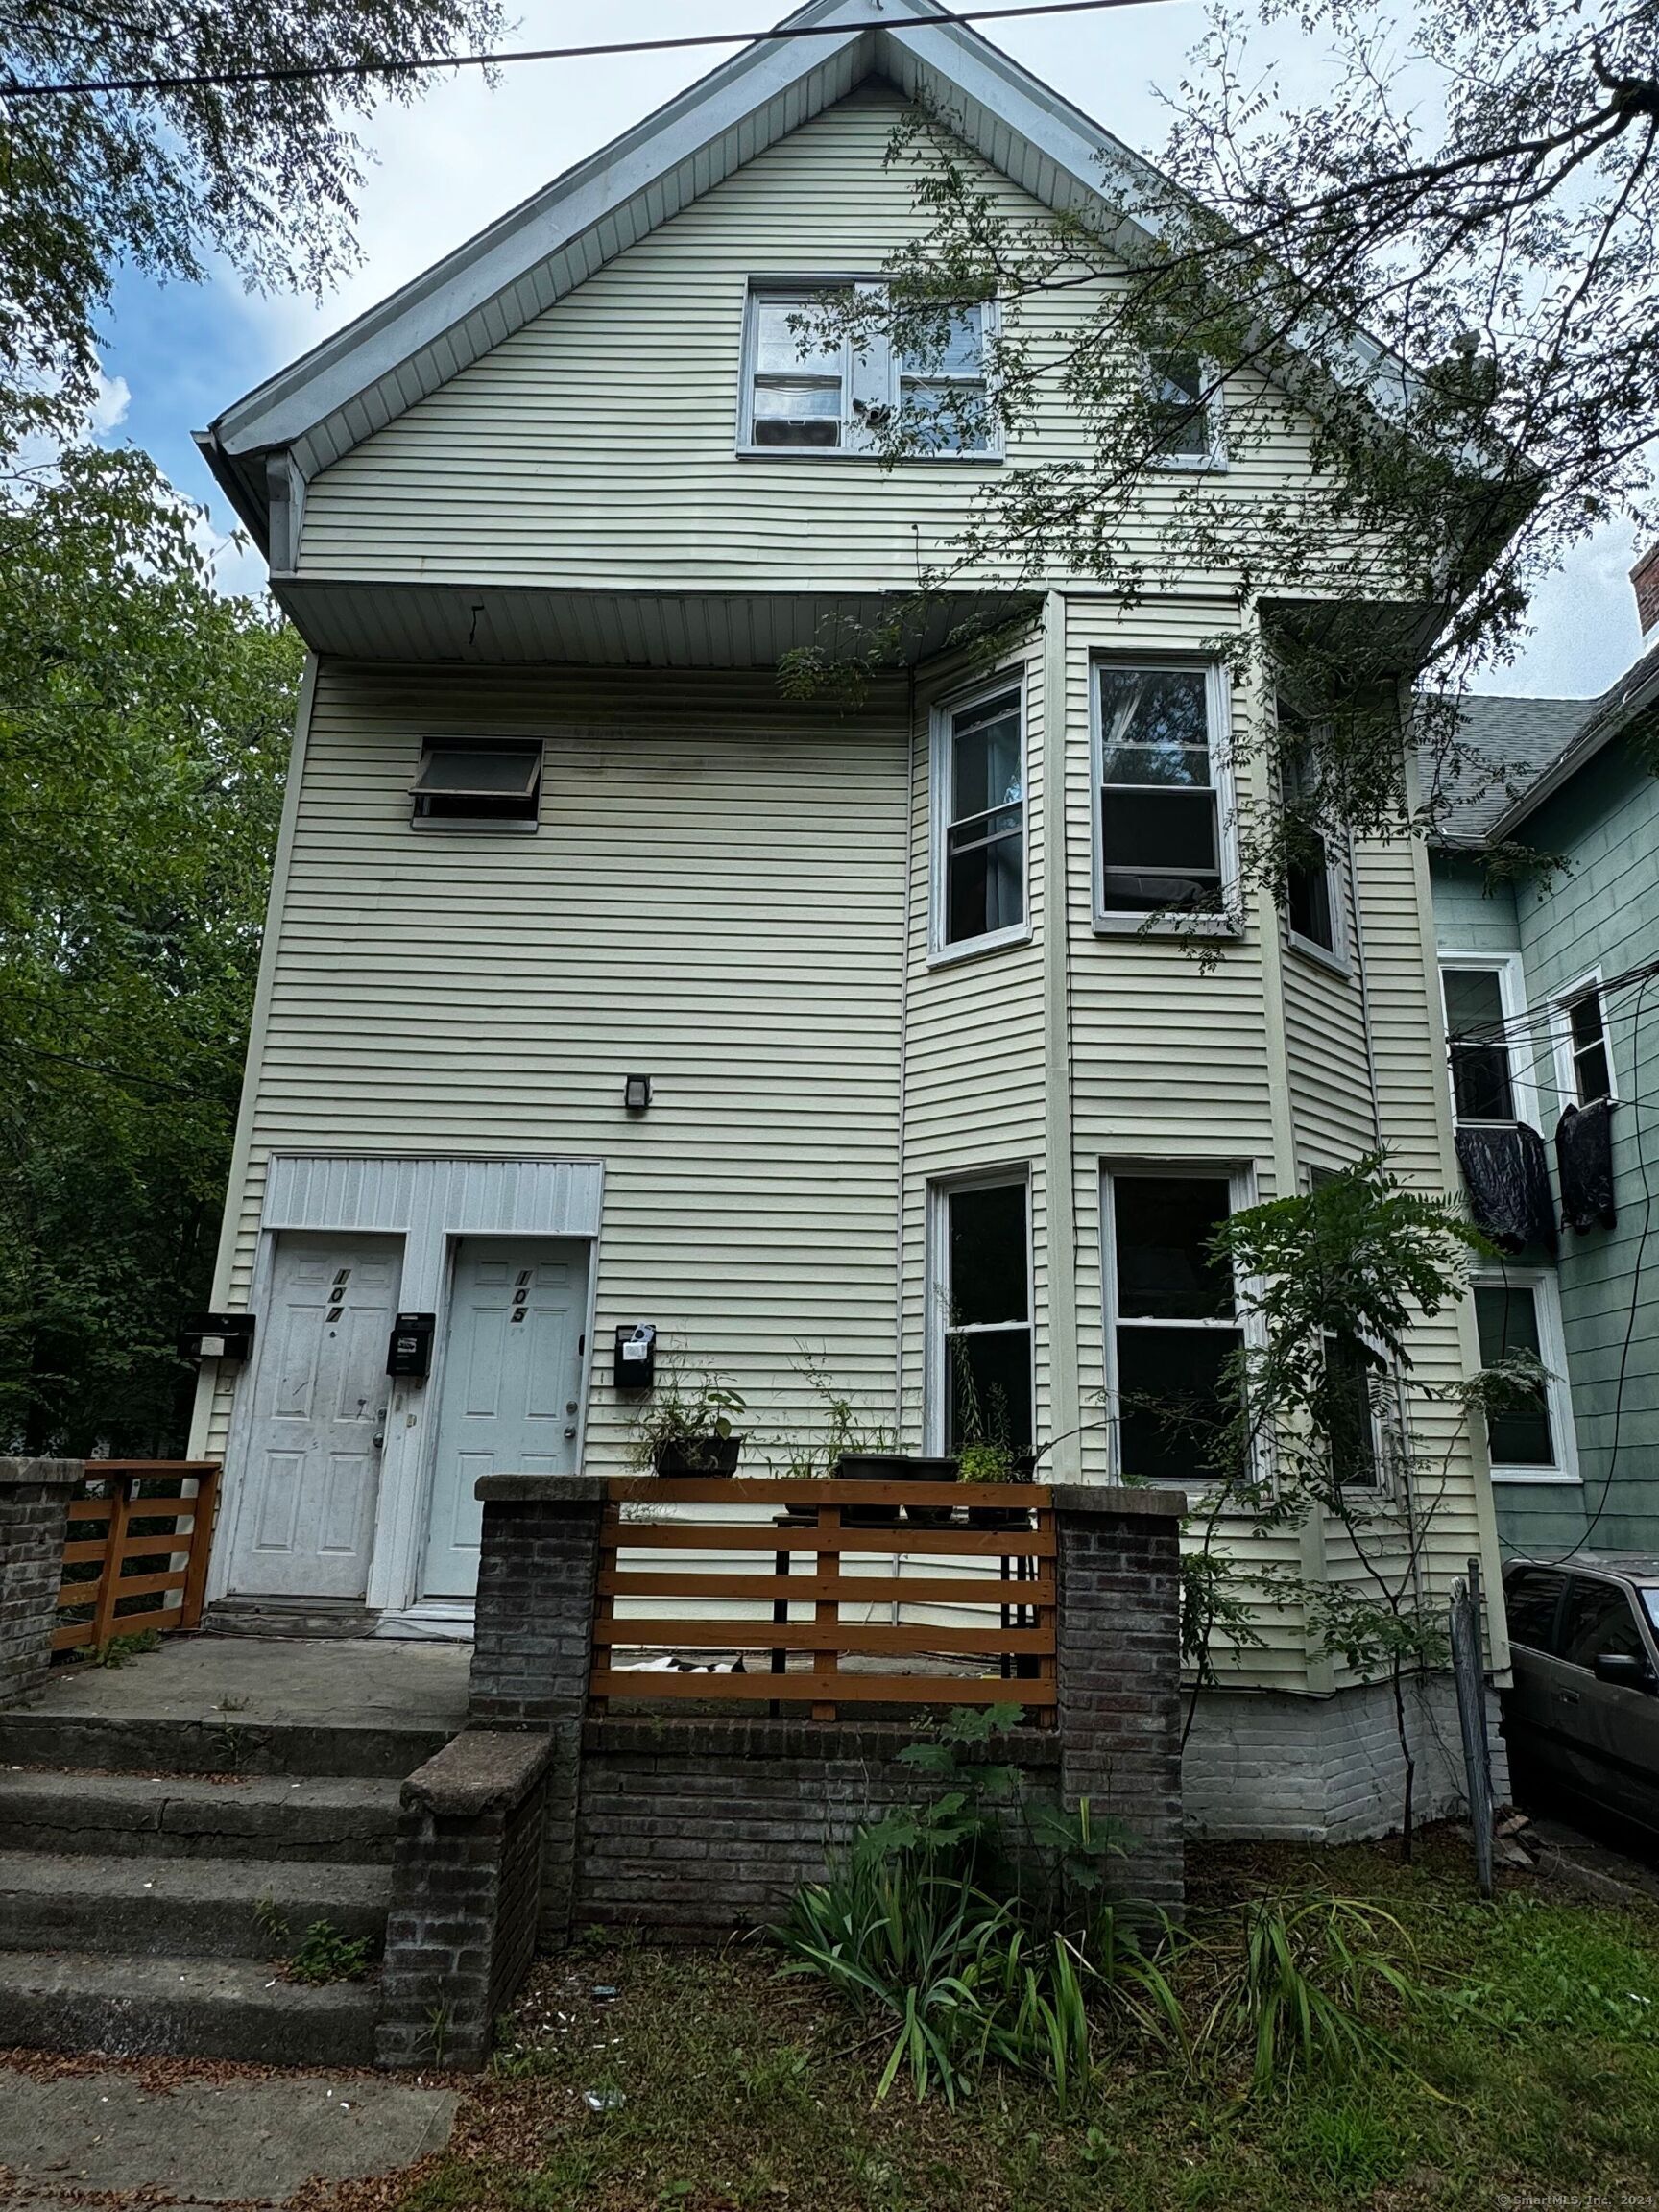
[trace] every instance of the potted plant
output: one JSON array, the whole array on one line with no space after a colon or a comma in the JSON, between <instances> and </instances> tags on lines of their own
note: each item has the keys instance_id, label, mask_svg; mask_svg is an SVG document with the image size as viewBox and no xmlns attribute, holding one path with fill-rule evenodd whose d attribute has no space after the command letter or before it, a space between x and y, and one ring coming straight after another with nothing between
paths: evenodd
<instances>
[{"instance_id":1,"label":"potted plant","mask_svg":"<svg viewBox=\"0 0 1659 2212\"><path fill-rule=\"evenodd\" d=\"M960 1480L969 1486L986 1486L1030 1479L1035 1460L1015 1455L1004 1444L978 1440L964 1446L960 1455ZM1024 1507L969 1505L968 1520L971 1527L987 1529L1013 1529L1030 1527L1029 1510Z\"/></svg>"},{"instance_id":2,"label":"potted plant","mask_svg":"<svg viewBox=\"0 0 1659 2212\"><path fill-rule=\"evenodd\" d=\"M747 1410L745 1399L708 1377L693 1385L672 1375L659 1382L652 1403L637 1415L634 1452L635 1462L664 1478L730 1477L735 1473L744 1438L733 1431L733 1418Z\"/></svg>"}]
</instances>

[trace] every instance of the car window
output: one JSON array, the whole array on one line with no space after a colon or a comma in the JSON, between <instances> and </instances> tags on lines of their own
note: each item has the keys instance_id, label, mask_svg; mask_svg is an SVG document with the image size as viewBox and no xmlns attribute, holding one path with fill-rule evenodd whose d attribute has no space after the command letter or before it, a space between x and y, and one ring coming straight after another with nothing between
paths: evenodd
<instances>
[{"instance_id":1,"label":"car window","mask_svg":"<svg viewBox=\"0 0 1659 2212\"><path fill-rule=\"evenodd\" d=\"M1560 1657L1575 1665L1590 1670L1597 1656L1607 1652L1641 1657L1646 1655L1634 1609L1626 1593L1619 1586L1579 1576L1573 1576L1562 1622Z\"/></svg>"},{"instance_id":2,"label":"car window","mask_svg":"<svg viewBox=\"0 0 1659 2212\"><path fill-rule=\"evenodd\" d=\"M1648 1587L1643 1590L1642 1595L1648 1621L1656 1635L1659 1635L1659 1588Z\"/></svg>"},{"instance_id":3,"label":"car window","mask_svg":"<svg viewBox=\"0 0 1659 2212\"><path fill-rule=\"evenodd\" d=\"M1557 1601L1566 1579L1561 1572L1543 1569L1525 1569L1511 1576L1505 1586L1505 1600L1510 1641L1547 1652L1553 1648L1552 1633Z\"/></svg>"}]
</instances>

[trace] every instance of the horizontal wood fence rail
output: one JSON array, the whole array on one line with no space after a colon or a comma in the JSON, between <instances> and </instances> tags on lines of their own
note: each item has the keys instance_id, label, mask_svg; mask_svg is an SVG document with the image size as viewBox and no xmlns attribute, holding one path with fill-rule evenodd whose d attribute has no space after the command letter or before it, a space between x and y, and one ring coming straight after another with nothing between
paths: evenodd
<instances>
[{"instance_id":1,"label":"horizontal wood fence rail","mask_svg":"<svg viewBox=\"0 0 1659 2212\"><path fill-rule=\"evenodd\" d=\"M217 1460L87 1460L85 1490L70 1502L53 1650L106 1647L114 1636L197 1628L203 1609L219 1469Z\"/></svg>"},{"instance_id":2,"label":"horizontal wood fence rail","mask_svg":"<svg viewBox=\"0 0 1659 2212\"><path fill-rule=\"evenodd\" d=\"M1049 1490L1037 1484L978 1485L789 1479L617 1479L603 1514L589 1694L596 1711L612 1699L734 1701L809 1707L813 1719L834 1719L841 1705L1022 1704L1049 1724L1056 1705L1054 1527ZM621 1663L626 1653L738 1654L741 1671L670 1671ZM892 1609L911 1606L971 1609L974 1625L843 1618L842 1607ZM857 1556L924 1562L919 1573L849 1572L842 1561ZM842 1659L905 1661L903 1671L842 1667ZM685 1508L742 1509L744 1518L681 1517ZM733 1565L733 1554L765 1553L751 1573ZM995 1661L995 1671L971 1671L961 1662ZM749 1653L767 1654L763 1670L747 1667ZM952 1575L936 1564L959 1559L964 1571ZM654 1610L662 1599L696 1611ZM653 1555L648 1568L629 1563L639 1552Z\"/></svg>"}]
</instances>

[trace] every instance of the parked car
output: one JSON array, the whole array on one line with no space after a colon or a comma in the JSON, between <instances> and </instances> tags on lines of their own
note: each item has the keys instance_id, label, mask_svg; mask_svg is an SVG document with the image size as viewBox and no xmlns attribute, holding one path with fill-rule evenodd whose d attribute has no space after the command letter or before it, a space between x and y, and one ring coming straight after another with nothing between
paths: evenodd
<instances>
[{"instance_id":1,"label":"parked car","mask_svg":"<svg viewBox=\"0 0 1659 2212\"><path fill-rule=\"evenodd\" d=\"M1517 1791L1550 1786L1659 1834L1659 1557L1586 1552L1559 1565L1515 1560L1505 1570L1504 1586L1515 1685L1503 1697L1503 1731Z\"/></svg>"}]
</instances>

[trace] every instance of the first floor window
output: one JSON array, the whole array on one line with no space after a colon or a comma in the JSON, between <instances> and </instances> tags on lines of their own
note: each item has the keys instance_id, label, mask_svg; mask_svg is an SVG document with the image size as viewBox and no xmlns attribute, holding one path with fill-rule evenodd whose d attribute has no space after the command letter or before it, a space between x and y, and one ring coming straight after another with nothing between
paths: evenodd
<instances>
[{"instance_id":1,"label":"first floor window","mask_svg":"<svg viewBox=\"0 0 1659 2212\"><path fill-rule=\"evenodd\" d=\"M1552 1277L1545 1270L1510 1270L1502 1276L1477 1278L1473 1293L1482 1368L1517 1360L1534 1362L1541 1371L1530 1382L1515 1380L1486 1409L1488 1440L1494 1477L1521 1479L1572 1479L1575 1474L1571 1401L1566 1380L1557 1299Z\"/></svg>"},{"instance_id":2,"label":"first floor window","mask_svg":"<svg viewBox=\"0 0 1659 2212\"><path fill-rule=\"evenodd\" d=\"M1233 1177L1225 1172L1154 1171L1114 1171L1107 1180L1111 1254L1109 1286L1112 1362L1119 1470L1127 1477L1200 1485L1214 1477L1218 1429L1238 1410L1227 1376L1244 1342L1231 1266L1211 1250L1211 1239L1234 1208Z\"/></svg>"},{"instance_id":3,"label":"first floor window","mask_svg":"<svg viewBox=\"0 0 1659 2212\"><path fill-rule=\"evenodd\" d=\"M1133 666L1112 661L1097 670L1099 729L1097 913L1103 917L1220 913L1223 882L1223 829L1215 762L1218 672L1200 666Z\"/></svg>"},{"instance_id":4,"label":"first floor window","mask_svg":"<svg viewBox=\"0 0 1659 2212\"><path fill-rule=\"evenodd\" d=\"M1612 1070L1599 985L1593 982L1567 995L1559 1003L1562 1031L1558 1057L1562 1102L1584 1106L1613 1094Z\"/></svg>"},{"instance_id":5,"label":"first floor window","mask_svg":"<svg viewBox=\"0 0 1659 2212\"><path fill-rule=\"evenodd\" d=\"M945 720L936 781L937 811L943 827L942 908L934 942L940 950L1024 926L1025 913L1025 854L1022 700L1018 685L950 712Z\"/></svg>"},{"instance_id":6,"label":"first floor window","mask_svg":"<svg viewBox=\"0 0 1659 2212\"><path fill-rule=\"evenodd\" d=\"M998 1444L1016 1454L1029 1451L1034 1435L1027 1184L1022 1177L949 1189L940 1193L942 1282L938 1286L942 1308L944 1417L941 1424L946 1451L953 1453L972 1443Z\"/></svg>"},{"instance_id":7,"label":"first floor window","mask_svg":"<svg viewBox=\"0 0 1659 2212\"><path fill-rule=\"evenodd\" d=\"M1512 1050L1503 1034L1505 1017L1502 968L1459 963L1442 965L1442 985L1455 1112L1458 1121L1512 1121L1518 1118Z\"/></svg>"},{"instance_id":8,"label":"first floor window","mask_svg":"<svg viewBox=\"0 0 1659 2212\"><path fill-rule=\"evenodd\" d=\"M1344 1488L1377 1488L1381 1480L1378 1395L1382 1375L1368 1348L1356 1336L1331 1334L1326 1336L1323 1420L1330 1445L1332 1476Z\"/></svg>"}]
</instances>

